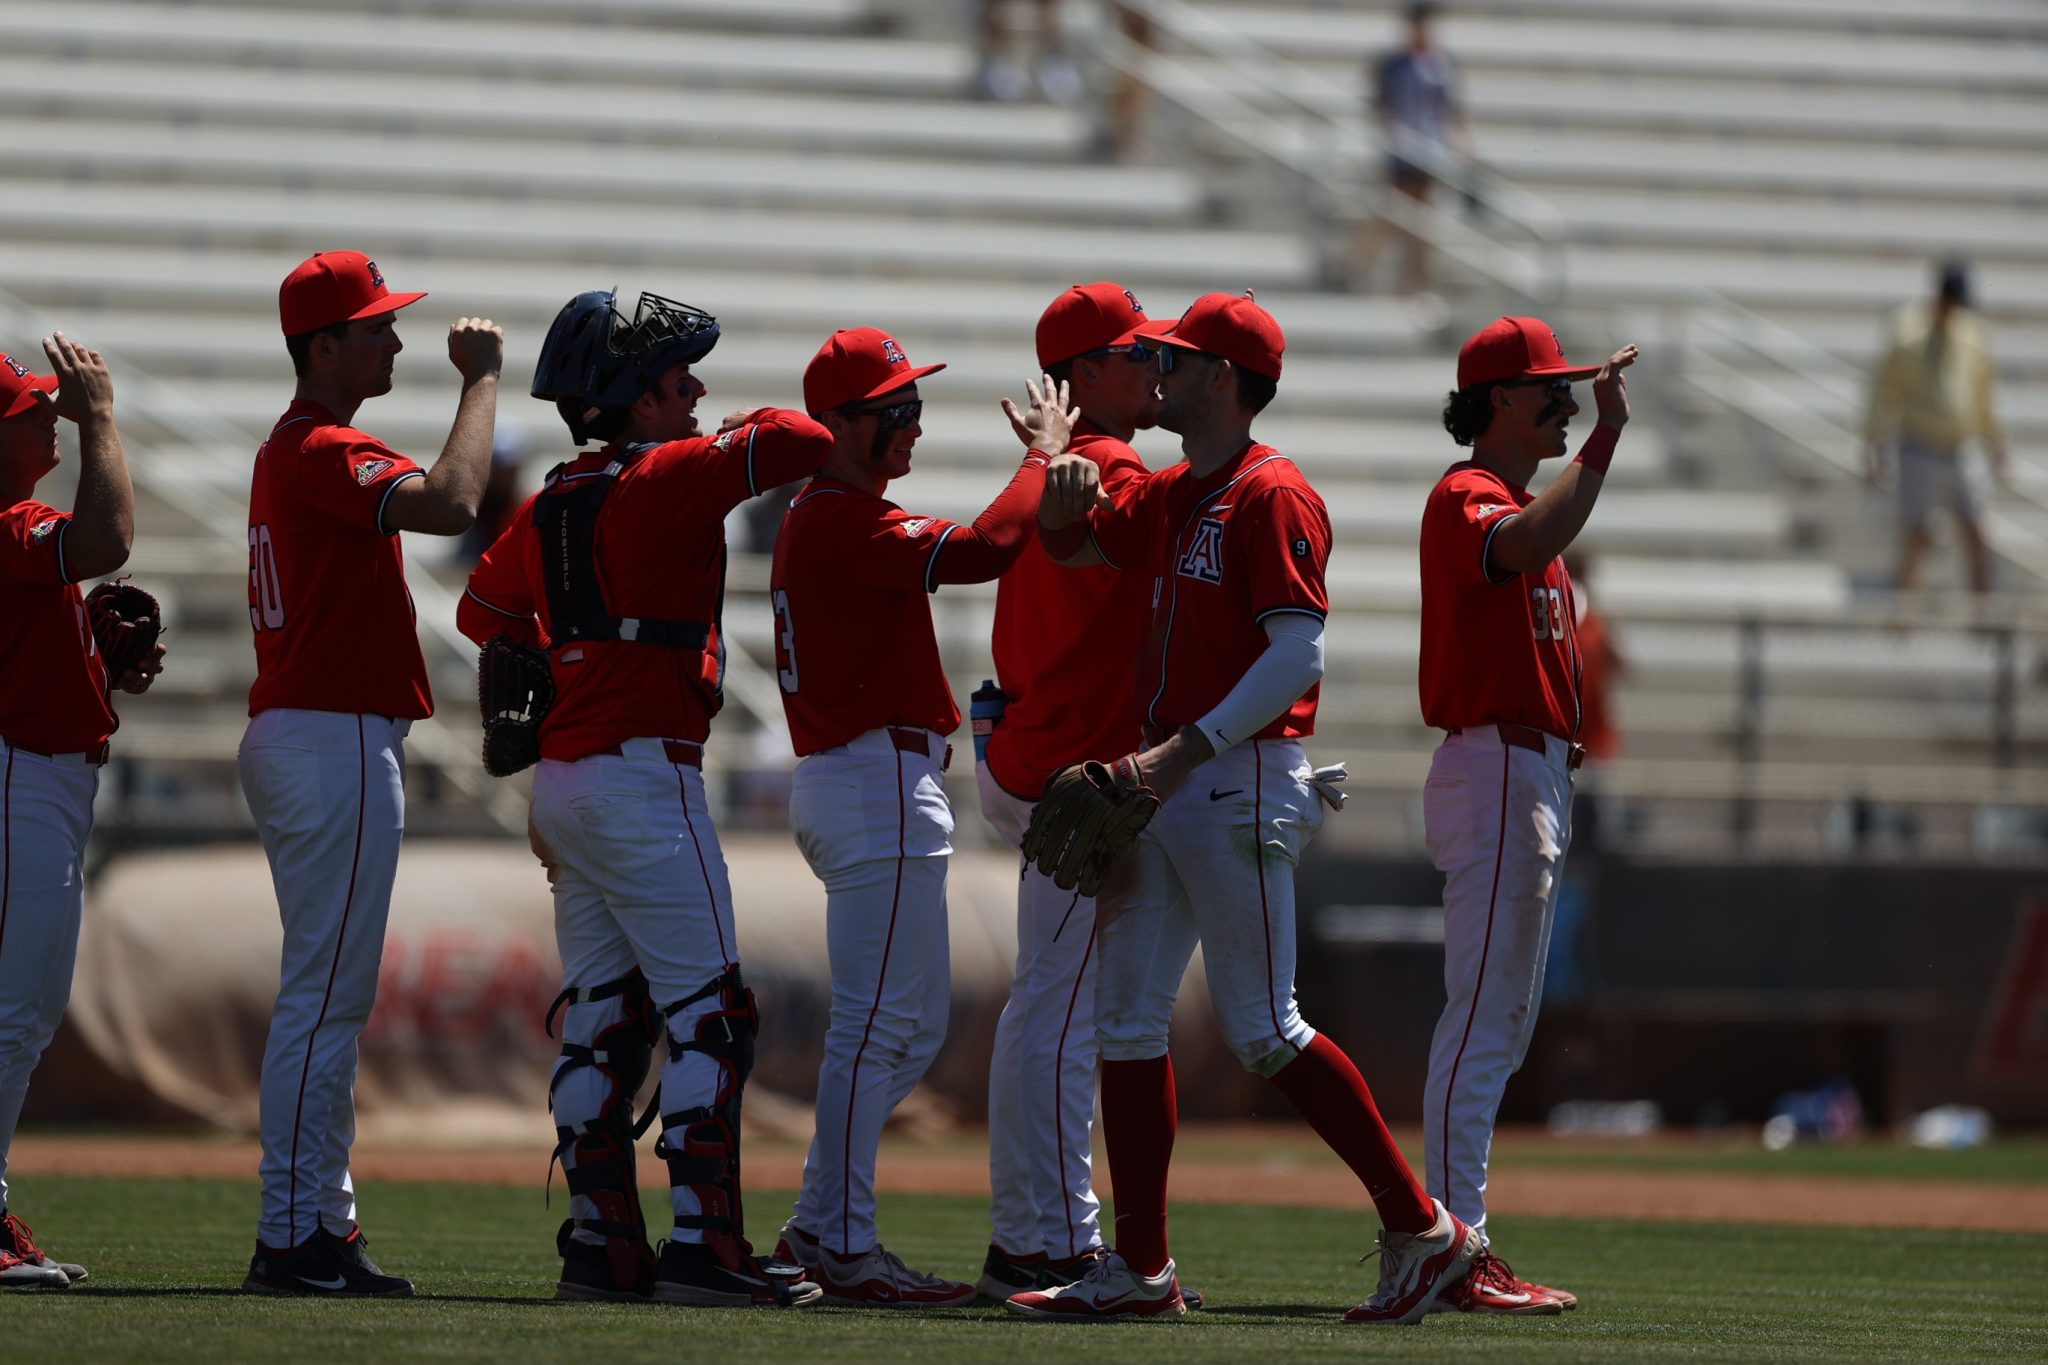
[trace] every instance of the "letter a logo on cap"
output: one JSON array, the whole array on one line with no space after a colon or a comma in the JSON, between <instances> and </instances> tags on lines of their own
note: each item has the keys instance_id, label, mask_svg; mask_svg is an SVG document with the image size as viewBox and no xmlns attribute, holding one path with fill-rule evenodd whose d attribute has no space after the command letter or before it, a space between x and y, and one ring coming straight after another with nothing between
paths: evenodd
<instances>
[{"instance_id":1,"label":"letter a logo on cap","mask_svg":"<svg viewBox=\"0 0 2048 1365\"><path fill-rule=\"evenodd\" d=\"M896 365L907 364L907 356L893 338L883 337L882 346L884 358L889 364Z\"/></svg>"},{"instance_id":2,"label":"letter a logo on cap","mask_svg":"<svg viewBox=\"0 0 2048 1365\"><path fill-rule=\"evenodd\" d=\"M1122 292L1135 312L1142 314L1146 311L1131 288L1125 287Z\"/></svg>"},{"instance_id":3,"label":"letter a logo on cap","mask_svg":"<svg viewBox=\"0 0 2048 1365\"><path fill-rule=\"evenodd\" d=\"M386 288L386 282L373 259L365 262L366 269L374 286L378 288Z\"/></svg>"}]
</instances>

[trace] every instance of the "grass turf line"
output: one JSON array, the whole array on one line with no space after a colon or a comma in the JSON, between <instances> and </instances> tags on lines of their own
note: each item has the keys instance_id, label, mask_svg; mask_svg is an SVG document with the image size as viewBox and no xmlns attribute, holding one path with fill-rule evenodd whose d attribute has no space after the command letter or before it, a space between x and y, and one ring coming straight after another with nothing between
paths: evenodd
<instances>
[{"instance_id":1,"label":"grass turf line","mask_svg":"<svg viewBox=\"0 0 2048 1365\"><path fill-rule=\"evenodd\" d=\"M253 1182L34 1177L17 1182L15 1205L55 1254L87 1262L95 1278L72 1291L0 1296L9 1354L31 1360L593 1358L610 1351L645 1357L684 1346L694 1355L731 1361L1016 1359L1233 1362L1261 1354L1311 1359L1400 1353L1558 1359L1644 1358L1905 1360L2048 1356L2048 1239L2007 1234L1910 1232L1540 1219L1500 1222L1495 1245L1529 1275L1577 1290L1586 1306L1562 1318L1521 1320L1438 1314L1416 1329L1343 1327L1340 1312L1372 1290L1374 1270L1354 1263L1372 1239L1370 1221L1338 1211L1189 1205L1174 1213L1175 1248L1188 1279L1208 1293L1212 1307L1181 1322L1090 1327L1021 1322L996 1309L938 1312L817 1309L781 1312L552 1303L553 1235L564 1209L545 1210L536 1190L426 1184L372 1184L361 1196L376 1255L386 1269L415 1278L422 1297L392 1302L274 1300L235 1293L248 1261L256 1199ZM981 1198L886 1196L880 1219L888 1244L917 1267L973 1279L988 1235ZM754 1192L749 1220L765 1242L789 1204L786 1192Z\"/></svg>"}]
</instances>

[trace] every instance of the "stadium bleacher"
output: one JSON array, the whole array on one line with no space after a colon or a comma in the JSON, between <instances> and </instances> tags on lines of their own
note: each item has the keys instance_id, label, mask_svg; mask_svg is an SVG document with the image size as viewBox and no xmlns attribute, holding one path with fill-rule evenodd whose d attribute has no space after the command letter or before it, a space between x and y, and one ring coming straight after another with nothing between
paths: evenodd
<instances>
[{"instance_id":1,"label":"stadium bleacher","mask_svg":"<svg viewBox=\"0 0 2048 1365\"><path fill-rule=\"evenodd\" d=\"M1446 269L1444 314L1330 287L1317 234L1270 170L1159 98L1132 164L1102 163L1089 109L976 100L972 40L952 8L868 0L603 0L567 12L538 0L72 0L60 7L0 1L0 114L26 133L1 144L4 349L54 321L117 357L144 500L133 573L168 590L176 653L162 702L122 730L121 812L138 828L202 831L240 820L231 764L251 657L242 602L245 460L289 395L290 369L275 331L275 283L310 250L369 249L397 283L435 296L408 316L397 390L363 417L400 447L431 455L445 433L455 385L436 338L446 318L487 313L508 327L504 414L540 437L530 476L561 456L553 413L523 397L540 336L559 302L585 287L652 288L710 309L728 330L705 370L710 412L793 399L800 367L832 327L874 321L950 369L930 382L920 470L901 495L943 515L971 515L996 488L1013 446L994 400L1021 387L1037 310L1073 279L1122 278L1158 313L1210 288L1253 287L1289 330L1287 383L1261 434L1300 459L1326 493L1339 534L1326 747L1353 758L1396 840L1430 739L1413 711L1414 525L1429 481L1455 454L1437 422L1457 334L1511 305L1485 281ZM1481 158L1562 216L1566 294L1542 304L1576 354L1638 336L1647 346L1626 453L1588 533L1597 602L1616 617L1631 664L1620 695L1631 754L1607 779L1652 805L1760 780L1735 760L1749 738L1788 801L1856 788L1963 809L1980 798L2042 802L2011 769L2048 746L2039 580L2015 559L2009 599L1979 617L1941 596L1895 620L1880 586L1891 550L1885 506L1765 419L1853 428L1884 309L1925 293L1930 258L1958 250L1978 262L2023 496L2001 509L2020 532L2048 537L2048 18L2019 0L1959 0L1934 11L1897 0L1472 0L1439 25L1464 70ZM1288 101L1165 32L1155 78L1163 91L1212 87L1301 120L1304 140L1359 117L1363 58L1395 41L1399 15L1385 3L1202 3L1190 9L1296 72ZM474 775L465 658L437 611L461 577L443 542L409 542L434 659L444 721L419 736L419 824L452 830L515 823L517 805ZM1737 379L1770 380L1773 353L1687 324L1703 290L1745 307L1831 361L1827 383L1752 396L1746 411L1688 381L1682 357L1708 355ZM937 599L952 679L963 694L986 672L986 591ZM772 683L737 658L728 754L753 763L746 725L778 725ZM765 566L740 554L728 614L736 642L763 658ZM1745 615L1764 620L1762 715L1743 689ZM1155 463L1174 457L1170 438L1138 442Z\"/></svg>"}]
</instances>

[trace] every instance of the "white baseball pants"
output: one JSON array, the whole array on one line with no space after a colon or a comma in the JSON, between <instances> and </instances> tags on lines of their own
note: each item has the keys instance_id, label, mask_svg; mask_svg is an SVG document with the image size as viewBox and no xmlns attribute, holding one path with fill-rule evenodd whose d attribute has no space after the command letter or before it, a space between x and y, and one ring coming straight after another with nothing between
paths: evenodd
<instances>
[{"instance_id":1,"label":"white baseball pants","mask_svg":"<svg viewBox=\"0 0 2048 1365\"><path fill-rule=\"evenodd\" d=\"M1426 840L1435 866L1445 874L1445 1008L1433 1037L1424 1103L1426 1182L1429 1193L1485 1237L1487 1174L1494 1123L1508 1079L1526 1057L1539 1006L1563 859L1569 842L1572 786L1566 741L1547 736L1544 754L1504 743L1490 725L1448 736L1435 752L1424 798Z\"/></svg>"},{"instance_id":2,"label":"white baseball pants","mask_svg":"<svg viewBox=\"0 0 2048 1365\"><path fill-rule=\"evenodd\" d=\"M1098 1048L1095 1032L1095 900L1058 889L1048 877L1026 863L1020 867L1017 916L1017 955L1010 996L997 1025L991 1058L988 1107L993 1242L1006 1251L1067 1259L1100 1245L1099 1202L1092 1187L1091 1140ZM994 779L985 762L976 766L983 816L1010 846L1020 845L1035 804L1007 793Z\"/></svg>"},{"instance_id":3,"label":"white baseball pants","mask_svg":"<svg viewBox=\"0 0 2048 1365\"><path fill-rule=\"evenodd\" d=\"M61 1022L71 987L82 918L84 849L90 832L99 769L81 754L45 756L14 748L0 740L0 1211L7 1206L7 1156L34 1069Z\"/></svg>"},{"instance_id":4,"label":"white baseball pants","mask_svg":"<svg viewBox=\"0 0 2048 1365\"><path fill-rule=\"evenodd\" d=\"M890 731L878 730L799 761L794 775L789 816L800 849L827 890L826 933L833 991L816 1099L816 1127L793 1220L835 1254L855 1256L876 1246L874 1179L879 1139L891 1111L915 1088L943 1043L950 1003L950 960L945 888L953 817L942 783L946 738L920 730L922 749L900 749Z\"/></svg>"},{"instance_id":5,"label":"white baseball pants","mask_svg":"<svg viewBox=\"0 0 2048 1365\"><path fill-rule=\"evenodd\" d=\"M700 768L671 761L659 739L632 739L621 745L622 755L594 755L572 762L541 760L533 784L532 822L552 888L563 989L587 988L618 980L640 966L657 1009L694 995L739 960L727 866L708 810ZM676 1113L713 1103L722 1078L719 1061L696 1050L673 1054L658 1041L662 1114ZM557 1116L598 1114L609 1082L593 1067L580 1067L561 1079L555 1098ZM720 1006L713 996L665 1021L672 1034L693 1039L700 1018ZM671 1186L672 1210L680 1220L704 1212L694 1186ZM667 1234L673 1240L702 1242L702 1229L677 1227ZM598 1216L584 1196L571 1196L578 1219Z\"/></svg>"},{"instance_id":6,"label":"white baseball pants","mask_svg":"<svg viewBox=\"0 0 2048 1365\"><path fill-rule=\"evenodd\" d=\"M373 1010L404 821L404 737L411 723L383 716L277 708L252 717L238 755L242 785L270 865L283 930L280 987L260 1076L261 1192L258 1237L264 1245L281 1249L303 1244L321 1224L346 1237L357 1218L348 1158L355 1131L354 1096L358 1037Z\"/></svg>"},{"instance_id":7,"label":"white baseball pants","mask_svg":"<svg viewBox=\"0 0 2048 1365\"><path fill-rule=\"evenodd\" d=\"M1143 1060L1166 1055L1173 1004L1197 943L1202 946L1211 999L1228 1044L1246 1069L1270 1078L1316 1036L1300 1016L1294 993L1297 946L1293 875L1302 853L1322 824L1324 806L1307 782L1312 769L1298 740L1256 740L1234 746L1201 765L1157 813L1099 898L1097 1024L1103 1059Z\"/></svg>"}]
</instances>

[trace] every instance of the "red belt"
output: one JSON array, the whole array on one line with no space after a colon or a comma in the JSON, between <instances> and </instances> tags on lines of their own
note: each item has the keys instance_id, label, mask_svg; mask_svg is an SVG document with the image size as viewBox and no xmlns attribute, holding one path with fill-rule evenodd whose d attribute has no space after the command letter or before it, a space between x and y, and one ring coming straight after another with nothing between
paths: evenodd
<instances>
[{"instance_id":1,"label":"red belt","mask_svg":"<svg viewBox=\"0 0 2048 1365\"><path fill-rule=\"evenodd\" d=\"M1552 737L1537 728L1515 724L1499 723L1491 726L1453 727L1446 731L1451 735L1458 735L1468 728L1475 730L1494 729L1502 743L1541 754L1547 753L1547 740ZM1568 743L1567 770L1576 770L1582 766L1586 751L1582 744Z\"/></svg>"},{"instance_id":2,"label":"red belt","mask_svg":"<svg viewBox=\"0 0 2048 1365\"><path fill-rule=\"evenodd\" d=\"M886 731L895 749L901 752L915 753L929 757L931 732L913 727L886 727ZM945 747L941 765L942 771L949 769L952 755L952 748L949 742Z\"/></svg>"},{"instance_id":3,"label":"red belt","mask_svg":"<svg viewBox=\"0 0 2048 1365\"><path fill-rule=\"evenodd\" d=\"M703 764L702 746L680 741L661 740L667 761L671 763L701 768ZM615 745L592 752L599 754L613 756L624 756L621 746Z\"/></svg>"}]
</instances>

